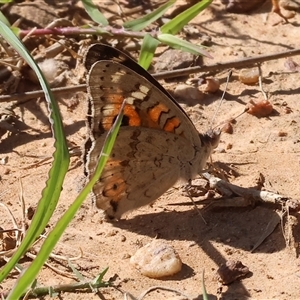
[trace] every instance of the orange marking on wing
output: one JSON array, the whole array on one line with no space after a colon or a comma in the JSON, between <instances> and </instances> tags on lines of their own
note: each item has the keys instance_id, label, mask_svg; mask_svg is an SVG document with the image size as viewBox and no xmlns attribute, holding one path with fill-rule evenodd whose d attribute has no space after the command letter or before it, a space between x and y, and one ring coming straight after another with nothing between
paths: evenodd
<instances>
[{"instance_id":1,"label":"orange marking on wing","mask_svg":"<svg viewBox=\"0 0 300 300\"><path fill-rule=\"evenodd\" d=\"M152 122L158 124L159 120L160 117L163 112L167 112L170 110L165 105L160 103L161 104L159 104L148 110L148 114Z\"/></svg>"},{"instance_id":2,"label":"orange marking on wing","mask_svg":"<svg viewBox=\"0 0 300 300\"><path fill-rule=\"evenodd\" d=\"M135 109L132 105L125 105L124 112L124 116L128 117L129 121L129 126L141 126L141 119L139 115Z\"/></svg>"},{"instance_id":3,"label":"orange marking on wing","mask_svg":"<svg viewBox=\"0 0 300 300\"><path fill-rule=\"evenodd\" d=\"M126 189L126 184L122 178L112 178L109 183L106 184L103 190L103 195L110 198L115 202L117 202L121 200L124 193Z\"/></svg>"},{"instance_id":4,"label":"orange marking on wing","mask_svg":"<svg viewBox=\"0 0 300 300\"><path fill-rule=\"evenodd\" d=\"M139 115L135 109L133 105L126 104L124 108L124 114L127 118L128 126L141 126L141 119ZM110 116L103 117L102 125L105 130L109 130L112 127L115 120L120 111L121 106L122 104L117 103L119 104L115 104L109 115ZM122 103L124 98L122 98Z\"/></svg>"},{"instance_id":5,"label":"orange marking on wing","mask_svg":"<svg viewBox=\"0 0 300 300\"><path fill-rule=\"evenodd\" d=\"M148 125L150 127L154 127L158 128L159 122L160 117L163 112L168 113L169 110L168 107L163 104L159 104L154 107L148 110L148 115L150 119ZM180 125L180 121L177 117L173 117L169 119L168 119L164 125L163 130L167 131L168 132L175 132L175 129Z\"/></svg>"},{"instance_id":6,"label":"orange marking on wing","mask_svg":"<svg viewBox=\"0 0 300 300\"><path fill-rule=\"evenodd\" d=\"M121 104L123 103L124 99L124 98L121 93L111 93L107 99L109 103L118 104L122 105Z\"/></svg>"},{"instance_id":7,"label":"orange marking on wing","mask_svg":"<svg viewBox=\"0 0 300 300\"><path fill-rule=\"evenodd\" d=\"M168 132L175 132L175 129L179 126L181 122L180 121L177 117L173 117L173 118L167 120L167 121L164 126L164 130Z\"/></svg>"}]
</instances>

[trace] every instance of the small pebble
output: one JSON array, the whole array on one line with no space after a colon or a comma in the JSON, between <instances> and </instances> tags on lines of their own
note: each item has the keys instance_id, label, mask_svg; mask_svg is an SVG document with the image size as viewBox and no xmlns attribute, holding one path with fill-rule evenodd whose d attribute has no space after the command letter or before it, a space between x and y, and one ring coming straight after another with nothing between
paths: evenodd
<instances>
[{"instance_id":1,"label":"small pebble","mask_svg":"<svg viewBox=\"0 0 300 300\"><path fill-rule=\"evenodd\" d=\"M5 168L3 174L6 175L10 174L11 170L9 168Z\"/></svg>"},{"instance_id":2,"label":"small pebble","mask_svg":"<svg viewBox=\"0 0 300 300\"><path fill-rule=\"evenodd\" d=\"M123 255L122 259L129 259L131 257L130 254L127 253Z\"/></svg>"},{"instance_id":3,"label":"small pebble","mask_svg":"<svg viewBox=\"0 0 300 300\"><path fill-rule=\"evenodd\" d=\"M137 252L131 257L130 262L132 265L140 271L142 275L152 278L159 278L173 275L177 273L181 270L182 266L182 262L179 256L172 246L164 241L154 240L148 244L137 250Z\"/></svg>"},{"instance_id":4,"label":"small pebble","mask_svg":"<svg viewBox=\"0 0 300 300\"><path fill-rule=\"evenodd\" d=\"M43 61L38 63L39 68L40 68L48 82L50 86L52 86L58 78L59 76L63 71L68 69L68 68L67 64L62 61L57 60L53 58L48 58ZM38 83L38 79L35 73L31 70L29 70L28 75L29 79L34 83Z\"/></svg>"},{"instance_id":5,"label":"small pebble","mask_svg":"<svg viewBox=\"0 0 300 300\"><path fill-rule=\"evenodd\" d=\"M155 70L156 72L168 70L172 70L186 68L190 67L193 64L194 60L194 55L190 53L179 50L173 49L169 49L159 56L155 65Z\"/></svg>"},{"instance_id":6,"label":"small pebble","mask_svg":"<svg viewBox=\"0 0 300 300\"><path fill-rule=\"evenodd\" d=\"M255 101L251 99L247 105L247 113L248 113L257 117L265 117L269 116L272 112L273 111L273 107L269 100L257 100Z\"/></svg>"},{"instance_id":7,"label":"small pebble","mask_svg":"<svg viewBox=\"0 0 300 300\"><path fill-rule=\"evenodd\" d=\"M6 155L4 158L3 156L0 160L0 164L2 165L6 165L8 161L8 157Z\"/></svg>"},{"instance_id":8,"label":"small pebble","mask_svg":"<svg viewBox=\"0 0 300 300\"><path fill-rule=\"evenodd\" d=\"M247 84L255 84L258 82L259 76L259 72L258 68L253 68L251 69L241 69L239 74L239 78L240 82Z\"/></svg>"},{"instance_id":9,"label":"small pebble","mask_svg":"<svg viewBox=\"0 0 300 300\"><path fill-rule=\"evenodd\" d=\"M26 210L26 215L28 219L28 220L32 220L33 217L36 210L37 209L31 206L29 206Z\"/></svg>"},{"instance_id":10,"label":"small pebble","mask_svg":"<svg viewBox=\"0 0 300 300\"><path fill-rule=\"evenodd\" d=\"M278 134L279 137L285 137L289 134L288 133L283 131L279 131Z\"/></svg>"},{"instance_id":11,"label":"small pebble","mask_svg":"<svg viewBox=\"0 0 300 300\"><path fill-rule=\"evenodd\" d=\"M218 79L216 78L205 78L205 83L203 89L204 87L203 91L209 93L214 93L218 91L220 87L220 83Z\"/></svg>"},{"instance_id":12,"label":"small pebble","mask_svg":"<svg viewBox=\"0 0 300 300\"><path fill-rule=\"evenodd\" d=\"M225 133L232 134L233 134L233 127L231 123L230 122L226 122L222 128L221 131Z\"/></svg>"},{"instance_id":13,"label":"small pebble","mask_svg":"<svg viewBox=\"0 0 300 300\"><path fill-rule=\"evenodd\" d=\"M244 277L250 272L248 267L244 265L243 265L241 261L229 260L224 263L226 264L221 265L219 269L217 271L217 280L223 284L229 284L241 277Z\"/></svg>"},{"instance_id":14,"label":"small pebble","mask_svg":"<svg viewBox=\"0 0 300 300\"><path fill-rule=\"evenodd\" d=\"M226 146L226 150L228 150L232 149L233 145L234 144L228 143Z\"/></svg>"},{"instance_id":15,"label":"small pebble","mask_svg":"<svg viewBox=\"0 0 300 300\"><path fill-rule=\"evenodd\" d=\"M182 102L186 103L188 105L192 105L196 101L199 103L203 98L204 97L203 94L197 87L191 86L184 84L180 84L175 88L174 92L174 96L182 100Z\"/></svg>"},{"instance_id":16,"label":"small pebble","mask_svg":"<svg viewBox=\"0 0 300 300\"><path fill-rule=\"evenodd\" d=\"M113 229L109 231L108 231L105 236L105 237L109 237L117 235L119 232L117 230Z\"/></svg>"}]
</instances>

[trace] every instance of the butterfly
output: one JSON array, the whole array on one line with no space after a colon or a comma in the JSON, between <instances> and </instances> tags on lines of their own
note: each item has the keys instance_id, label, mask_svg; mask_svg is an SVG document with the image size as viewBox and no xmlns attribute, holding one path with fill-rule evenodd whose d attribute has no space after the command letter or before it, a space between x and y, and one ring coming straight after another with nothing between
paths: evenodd
<instances>
[{"instance_id":1,"label":"butterfly","mask_svg":"<svg viewBox=\"0 0 300 300\"><path fill-rule=\"evenodd\" d=\"M202 171L211 152L219 143L220 133L216 131L204 134L199 133L190 119L184 111L162 86L145 70L126 54L112 47L102 44L94 44L89 47L85 55L84 64L87 70L87 87L89 98L87 120L89 136L85 144L85 171L88 178L93 175L107 134L118 115L124 99L125 101L122 123L110 157L99 179L92 189L93 199L97 207L105 211L106 215L112 218L120 218L124 213L152 203L171 187L179 180L189 181Z\"/></svg>"}]
</instances>

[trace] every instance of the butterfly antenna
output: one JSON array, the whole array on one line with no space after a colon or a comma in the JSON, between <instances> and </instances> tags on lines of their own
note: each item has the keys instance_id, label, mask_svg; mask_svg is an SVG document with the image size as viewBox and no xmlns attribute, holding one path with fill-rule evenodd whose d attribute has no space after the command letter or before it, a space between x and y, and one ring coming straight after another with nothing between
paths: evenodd
<instances>
[{"instance_id":1,"label":"butterfly antenna","mask_svg":"<svg viewBox=\"0 0 300 300\"><path fill-rule=\"evenodd\" d=\"M263 79L262 74L261 66L259 63L258 67L259 73L259 85L261 93L262 93L265 100L268 100L268 97L266 93L263 88L262 81L262 77ZM249 110L249 107L246 106L243 112L242 112L233 119L236 119L241 116Z\"/></svg>"},{"instance_id":2,"label":"butterfly antenna","mask_svg":"<svg viewBox=\"0 0 300 300\"><path fill-rule=\"evenodd\" d=\"M229 81L232 75L232 70L230 70L227 77L225 88L224 90L218 106L216 110L210 123L210 129L214 128L213 127L213 124L215 120L217 113L218 113L224 98L226 93Z\"/></svg>"},{"instance_id":3,"label":"butterfly antenna","mask_svg":"<svg viewBox=\"0 0 300 300\"><path fill-rule=\"evenodd\" d=\"M262 83L262 72L260 64L258 65L259 75L259 85L261 93L262 93L265 100L269 100L268 99L267 95L263 88ZM249 110L249 107L246 106L245 108L240 114L233 118L235 120L241 116ZM225 92L225 90L223 94L221 101L222 100ZM226 86L227 88L228 80L227 82ZM219 105L218 110L220 106L221 105ZM231 75L230 73L229 77Z\"/></svg>"},{"instance_id":4,"label":"butterfly antenna","mask_svg":"<svg viewBox=\"0 0 300 300\"><path fill-rule=\"evenodd\" d=\"M258 67L259 73L259 85L261 92L262 93L265 100L268 100L267 94L265 92L263 88L262 81L263 76L262 75L261 65L259 63Z\"/></svg>"}]
</instances>

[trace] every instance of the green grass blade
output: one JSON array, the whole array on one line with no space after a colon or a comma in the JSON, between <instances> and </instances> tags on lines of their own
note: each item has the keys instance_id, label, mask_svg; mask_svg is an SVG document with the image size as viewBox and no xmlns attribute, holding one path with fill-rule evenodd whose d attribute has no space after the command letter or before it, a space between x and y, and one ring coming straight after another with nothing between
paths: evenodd
<instances>
[{"instance_id":1,"label":"green grass blade","mask_svg":"<svg viewBox=\"0 0 300 300\"><path fill-rule=\"evenodd\" d=\"M101 14L97 7L93 2L92 0L81 0L82 3L86 11L90 17L93 21L104 26L107 26L109 23L102 13Z\"/></svg>"},{"instance_id":2,"label":"green grass blade","mask_svg":"<svg viewBox=\"0 0 300 300\"><path fill-rule=\"evenodd\" d=\"M178 49L184 51L189 52L195 55L202 55L211 58L213 57L206 51L201 47L193 44L187 41L181 39L177 37L170 34L161 34L157 37L160 42L161 42L170 46L175 49Z\"/></svg>"},{"instance_id":3,"label":"green grass blade","mask_svg":"<svg viewBox=\"0 0 300 300\"><path fill-rule=\"evenodd\" d=\"M84 282L86 279L75 267L72 263L71 260L68 259L68 265L71 269L73 273L77 278L80 282Z\"/></svg>"},{"instance_id":4,"label":"green grass blade","mask_svg":"<svg viewBox=\"0 0 300 300\"><path fill-rule=\"evenodd\" d=\"M64 133L62 123L58 106L39 68L30 55L22 43L4 23L0 21L0 33L5 40L20 54L35 72L45 93L45 97L48 103L48 107L50 114L49 118L55 141L54 145L56 150L53 155L54 159L52 166L49 172L49 178L43 191L41 200L39 201L37 209L29 228L21 244L15 253L6 265L0 270L0 283L4 279L35 240L39 236L46 226L56 206L62 188L62 184L69 165L69 155Z\"/></svg>"},{"instance_id":5,"label":"green grass blade","mask_svg":"<svg viewBox=\"0 0 300 300\"><path fill-rule=\"evenodd\" d=\"M167 33L175 35L176 34L190 21L195 17L202 11L211 4L213 0L203 0L199 2L178 15L170 21L162 26L160 29L162 33Z\"/></svg>"},{"instance_id":6,"label":"green grass blade","mask_svg":"<svg viewBox=\"0 0 300 300\"><path fill-rule=\"evenodd\" d=\"M176 1L177 0L170 0L152 12L140 18L126 22L123 25L127 30L138 31L142 30L162 16Z\"/></svg>"},{"instance_id":7,"label":"green grass blade","mask_svg":"<svg viewBox=\"0 0 300 300\"><path fill-rule=\"evenodd\" d=\"M160 43L157 39L155 39L148 34L146 34L143 40L142 46L141 47L141 51L139 57L138 63L146 70L148 69L151 63L155 52L157 47Z\"/></svg>"},{"instance_id":8,"label":"green grass blade","mask_svg":"<svg viewBox=\"0 0 300 300\"><path fill-rule=\"evenodd\" d=\"M37 256L31 264L20 277L17 284L8 296L7 300L19 299L24 293L26 289L36 277L41 267L47 259L66 228L73 218L95 183L97 182L102 172L111 152L121 124L125 102L124 102L121 108L121 110L114 124L114 125L108 133L103 147L97 167L93 176L82 191L64 214L57 223L44 242Z\"/></svg>"},{"instance_id":9,"label":"green grass blade","mask_svg":"<svg viewBox=\"0 0 300 300\"><path fill-rule=\"evenodd\" d=\"M10 26L10 24L6 17L5 17L1 11L0 12L0 21L1 21L8 26Z\"/></svg>"},{"instance_id":10,"label":"green grass blade","mask_svg":"<svg viewBox=\"0 0 300 300\"><path fill-rule=\"evenodd\" d=\"M108 267L106 268L99 274L95 277L93 281L93 285L98 285L102 283L104 283L103 280L104 277L108 270Z\"/></svg>"},{"instance_id":11,"label":"green grass blade","mask_svg":"<svg viewBox=\"0 0 300 300\"><path fill-rule=\"evenodd\" d=\"M205 272L203 269L202 276L202 284L203 296L203 300L209 300L208 297L205 285L205 281L204 276L205 276Z\"/></svg>"}]
</instances>

